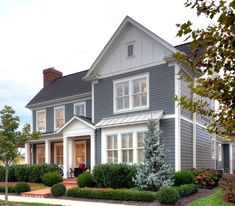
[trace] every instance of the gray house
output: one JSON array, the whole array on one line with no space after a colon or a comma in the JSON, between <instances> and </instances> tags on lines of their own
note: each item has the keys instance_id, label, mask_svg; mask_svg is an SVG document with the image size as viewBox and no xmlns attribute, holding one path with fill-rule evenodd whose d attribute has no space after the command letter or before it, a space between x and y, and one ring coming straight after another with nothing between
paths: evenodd
<instances>
[{"instance_id":1,"label":"gray house","mask_svg":"<svg viewBox=\"0 0 235 206\"><path fill-rule=\"evenodd\" d=\"M26 163L36 164L47 163L55 163L62 164L64 169L64 178L66 178L70 169L76 167L83 162L91 171L95 164L110 162L116 162L137 163L142 161L143 140L145 137L146 123L151 117L157 121L157 127L162 130L167 145L167 159L172 168L177 171L188 168L217 168L232 172L235 165L233 156L235 151L233 144L223 142L223 140L207 132L205 125L210 120L206 117L201 116L182 109L174 99L175 95L179 96L184 95L193 97L183 78L179 78L180 74L194 76L192 72L178 64L171 56L177 52L189 52L188 43L174 47L129 17L127 16L94 62L89 70L65 76L54 68L50 68L43 71L44 79L44 88L27 104L27 108L31 109L33 118L33 129L42 133L41 139L29 142L25 145L26 153ZM211 106L215 105L211 101Z\"/></svg>"}]
</instances>

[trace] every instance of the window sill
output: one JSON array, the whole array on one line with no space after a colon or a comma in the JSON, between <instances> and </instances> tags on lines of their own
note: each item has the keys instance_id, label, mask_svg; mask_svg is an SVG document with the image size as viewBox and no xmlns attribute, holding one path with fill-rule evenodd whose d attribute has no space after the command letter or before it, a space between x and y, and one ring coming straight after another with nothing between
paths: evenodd
<instances>
[{"instance_id":1,"label":"window sill","mask_svg":"<svg viewBox=\"0 0 235 206\"><path fill-rule=\"evenodd\" d=\"M116 111L112 112L115 114L119 114L132 112L144 110L148 110L149 108L149 106L145 106L143 107L139 107L131 109L128 109Z\"/></svg>"}]
</instances>

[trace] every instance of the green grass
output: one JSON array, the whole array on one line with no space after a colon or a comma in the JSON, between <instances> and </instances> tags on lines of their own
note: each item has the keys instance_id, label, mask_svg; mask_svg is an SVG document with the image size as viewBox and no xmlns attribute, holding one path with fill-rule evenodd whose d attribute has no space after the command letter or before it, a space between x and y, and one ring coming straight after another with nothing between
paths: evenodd
<instances>
[{"instance_id":1,"label":"green grass","mask_svg":"<svg viewBox=\"0 0 235 206\"><path fill-rule=\"evenodd\" d=\"M52 204L54 205L50 204L36 203L22 203L24 202L21 203L9 202L8 205L13 206L62 206L60 205L56 205ZM1 200L0 201L0 205L5 205L5 202Z\"/></svg>"},{"instance_id":2,"label":"green grass","mask_svg":"<svg viewBox=\"0 0 235 206\"><path fill-rule=\"evenodd\" d=\"M31 191L41 189L47 188L48 187L41 183L29 183L30 185Z\"/></svg>"},{"instance_id":3,"label":"green grass","mask_svg":"<svg viewBox=\"0 0 235 206\"><path fill-rule=\"evenodd\" d=\"M232 206L233 204L226 203L222 200L221 196L222 198L222 192L221 188L218 188L218 187L214 189L214 194L197 200L190 202L192 203L187 204L187 206Z\"/></svg>"}]
</instances>

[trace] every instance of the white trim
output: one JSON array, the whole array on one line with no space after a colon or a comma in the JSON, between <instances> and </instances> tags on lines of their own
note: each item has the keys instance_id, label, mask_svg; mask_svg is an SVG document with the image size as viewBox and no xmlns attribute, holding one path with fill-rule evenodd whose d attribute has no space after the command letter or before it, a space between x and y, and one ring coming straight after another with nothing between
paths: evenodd
<instances>
[{"instance_id":1,"label":"white trim","mask_svg":"<svg viewBox=\"0 0 235 206\"><path fill-rule=\"evenodd\" d=\"M50 145L50 141L49 140L45 140L45 162L46 164L50 164L51 158Z\"/></svg>"},{"instance_id":2,"label":"white trim","mask_svg":"<svg viewBox=\"0 0 235 206\"><path fill-rule=\"evenodd\" d=\"M61 125L64 125L65 121L65 106L64 105L62 106L54 107L54 130L55 132L58 128L62 127L61 126L57 128L56 125L56 110L63 109L63 124Z\"/></svg>"},{"instance_id":3,"label":"white trim","mask_svg":"<svg viewBox=\"0 0 235 206\"><path fill-rule=\"evenodd\" d=\"M36 113L36 131L38 132L45 133L46 131L46 127L47 123L46 119L47 121L46 114L46 109L42 109L44 110L37 110ZM45 114L45 129L43 130L39 130L38 125L38 113L42 113L43 111Z\"/></svg>"},{"instance_id":4,"label":"white trim","mask_svg":"<svg viewBox=\"0 0 235 206\"><path fill-rule=\"evenodd\" d=\"M175 101L175 171L177 171L181 170L181 133L180 129L181 113L181 108L177 101ZM180 97L180 78L179 71L180 73L180 68L178 64L175 64L175 96Z\"/></svg>"},{"instance_id":5,"label":"white trim","mask_svg":"<svg viewBox=\"0 0 235 206\"><path fill-rule=\"evenodd\" d=\"M95 147L95 130L93 135L90 135L90 165L91 171L92 171L95 165L95 158L96 154Z\"/></svg>"},{"instance_id":6,"label":"white trim","mask_svg":"<svg viewBox=\"0 0 235 206\"><path fill-rule=\"evenodd\" d=\"M175 114L170 114L168 115L162 115L164 116L160 119L170 119L175 118Z\"/></svg>"},{"instance_id":7,"label":"white trim","mask_svg":"<svg viewBox=\"0 0 235 206\"><path fill-rule=\"evenodd\" d=\"M69 170L68 165L68 137L64 136L63 139L63 176L64 174L63 178L66 179L68 176L68 168Z\"/></svg>"},{"instance_id":8,"label":"white trim","mask_svg":"<svg viewBox=\"0 0 235 206\"><path fill-rule=\"evenodd\" d=\"M92 106L91 111L92 109L92 121L94 124L94 113L95 115L94 106L94 100L95 102L94 98L95 94L94 96L94 86L95 82L93 80L91 84L92 88Z\"/></svg>"},{"instance_id":9,"label":"white trim","mask_svg":"<svg viewBox=\"0 0 235 206\"><path fill-rule=\"evenodd\" d=\"M116 114L129 112L149 109L149 95L150 97L149 90L149 73L144 73L142 74L136 75L120 79L116 80L113 81L113 113ZM133 105L133 81L136 80L140 79L142 78L146 78L147 97L146 100L147 100L147 104L143 106L135 107ZM116 85L124 82L128 82L129 90L129 108L118 110L117 111L116 100Z\"/></svg>"},{"instance_id":10,"label":"white trim","mask_svg":"<svg viewBox=\"0 0 235 206\"><path fill-rule=\"evenodd\" d=\"M229 163L230 169L230 174L233 174L233 146L230 142L229 147L229 159L230 163L229 161L230 165Z\"/></svg>"},{"instance_id":11,"label":"white trim","mask_svg":"<svg viewBox=\"0 0 235 206\"><path fill-rule=\"evenodd\" d=\"M221 162L222 160L222 144L219 143L218 146L218 161Z\"/></svg>"},{"instance_id":12,"label":"white trim","mask_svg":"<svg viewBox=\"0 0 235 206\"><path fill-rule=\"evenodd\" d=\"M196 137L197 139L196 130L196 116L197 118L196 113L195 111L193 114L193 168L196 168L197 166L196 159L197 161L196 154ZM196 95L194 92L193 94L193 99L197 98L196 97ZM196 80L194 77L194 86L196 86Z\"/></svg>"},{"instance_id":13,"label":"white trim","mask_svg":"<svg viewBox=\"0 0 235 206\"><path fill-rule=\"evenodd\" d=\"M194 123L193 120L191 120L183 116L180 116L181 119L188 122L192 124Z\"/></svg>"},{"instance_id":14,"label":"white trim","mask_svg":"<svg viewBox=\"0 0 235 206\"><path fill-rule=\"evenodd\" d=\"M30 164L30 143L25 143L25 164Z\"/></svg>"},{"instance_id":15,"label":"white trim","mask_svg":"<svg viewBox=\"0 0 235 206\"><path fill-rule=\"evenodd\" d=\"M84 101L80 102L74 103L73 107L74 111L74 115L82 116L86 117L86 101ZM84 115L79 115L75 113L75 107L78 106L79 106L82 105L84 106Z\"/></svg>"}]
</instances>

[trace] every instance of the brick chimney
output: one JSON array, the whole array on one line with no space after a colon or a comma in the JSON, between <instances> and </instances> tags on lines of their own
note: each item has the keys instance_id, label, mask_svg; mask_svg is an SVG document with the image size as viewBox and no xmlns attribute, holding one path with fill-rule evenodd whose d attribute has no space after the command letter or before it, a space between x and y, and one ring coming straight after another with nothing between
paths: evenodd
<instances>
[{"instance_id":1,"label":"brick chimney","mask_svg":"<svg viewBox=\"0 0 235 206\"><path fill-rule=\"evenodd\" d=\"M58 78L63 76L63 73L59 71L54 69L54 67L50 67L52 68L44 69L43 72L44 88L45 87L49 84L54 80Z\"/></svg>"}]
</instances>

